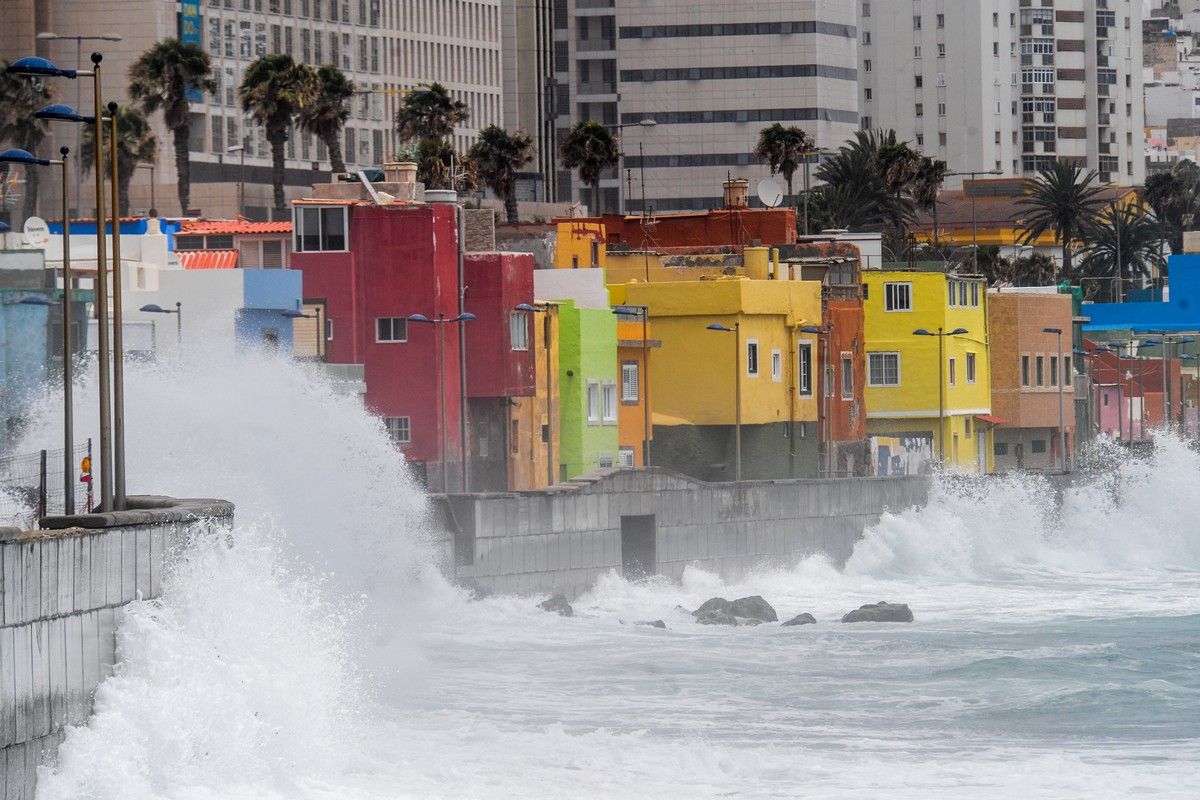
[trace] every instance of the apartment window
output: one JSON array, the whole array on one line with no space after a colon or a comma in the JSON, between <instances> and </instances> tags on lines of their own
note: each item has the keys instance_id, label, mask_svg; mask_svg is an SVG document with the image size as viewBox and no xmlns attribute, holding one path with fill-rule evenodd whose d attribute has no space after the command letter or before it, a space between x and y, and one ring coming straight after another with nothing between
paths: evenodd
<instances>
[{"instance_id":1,"label":"apartment window","mask_svg":"<svg viewBox=\"0 0 1200 800\"><path fill-rule=\"evenodd\" d=\"M1033 440L1031 443L1031 451L1036 454L1042 454L1047 451L1046 440Z\"/></svg>"},{"instance_id":2,"label":"apartment window","mask_svg":"<svg viewBox=\"0 0 1200 800\"><path fill-rule=\"evenodd\" d=\"M1044 386L1044 357L1040 355L1036 357L1036 386L1040 387Z\"/></svg>"},{"instance_id":3,"label":"apartment window","mask_svg":"<svg viewBox=\"0 0 1200 800\"><path fill-rule=\"evenodd\" d=\"M294 212L294 248L296 252L327 251L343 251L347 249L346 232L346 208L342 206L330 207L300 206Z\"/></svg>"},{"instance_id":4,"label":"apartment window","mask_svg":"<svg viewBox=\"0 0 1200 800\"><path fill-rule=\"evenodd\" d=\"M885 311L907 312L912 311L912 284L908 282L898 283L884 283L884 299Z\"/></svg>"},{"instance_id":5,"label":"apartment window","mask_svg":"<svg viewBox=\"0 0 1200 800\"><path fill-rule=\"evenodd\" d=\"M980 307L980 283L977 281L972 281L970 285L971 297L971 307Z\"/></svg>"},{"instance_id":6,"label":"apartment window","mask_svg":"<svg viewBox=\"0 0 1200 800\"><path fill-rule=\"evenodd\" d=\"M334 321L328 317L324 320L325 334L325 340L328 342L334 340Z\"/></svg>"},{"instance_id":7,"label":"apartment window","mask_svg":"<svg viewBox=\"0 0 1200 800\"><path fill-rule=\"evenodd\" d=\"M840 357L841 375L841 398L848 400L853 399L854 392L853 358L851 353L842 352Z\"/></svg>"},{"instance_id":8,"label":"apartment window","mask_svg":"<svg viewBox=\"0 0 1200 800\"><path fill-rule=\"evenodd\" d=\"M922 30L922 18L918 15L914 15L913 20L913 30Z\"/></svg>"},{"instance_id":9,"label":"apartment window","mask_svg":"<svg viewBox=\"0 0 1200 800\"><path fill-rule=\"evenodd\" d=\"M939 43L937 46L938 58L944 58L946 55L946 45L943 43Z\"/></svg>"},{"instance_id":10,"label":"apartment window","mask_svg":"<svg viewBox=\"0 0 1200 800\"><path fill-rule=\"evenodd\" d=\"M873 67L871 59L865 59L863 62L863 66L864 72L871 72Z\"/></svg>"},{"instance_id":11,"label":"apartment window","mask_svg":"<svg viewBox=\"0 0 1200 800\"><path fill-rule=\"evenodd\" d=\"M529 348L529 322L527 313L522 311L510 312L510 337L511 349L515 351L527 351Z\"/></svg>"},{"instance_id":12,"label":"apartment window","mask_svg":"<svg viewBox=\"0 0 1200 800\"><path fill-rule=\"evenodd\" d=\"M813 395L812 379L813 373L812 350L812 344L808 342L799 342L798 347L798 383L797 387L800 395L809 396Z\"/></svg>"},{"instance_id":13,"label":"apartment window","mask_svg":"<svg viewBox=\"0 0 1200 800\"><path fill-rule=\"evenodd\" d=\"M947 281L948 289L948 304L951 308L957 306L957 286L955 281Z\"/></svg>"},{"instance_id":14,"label":"apartment window","mask_svg":"<svg viewBox=\"0 0 1200 800\"><path fill-rule=\"evenodd\" d=\"M894 387L900 385L900 354L896 352L877 352L868 354L868 385L874 387Z\"/></svg>"},{"instance_id":15,"label":"apartment window","mask_svg":"<svg viewBox=\"0 0 1200 800\"><path fill-rule=\"evenodd\" d=\"M863 36L863 45L868 46L871 44L871 35L869 31L864 31Z\"/></svg>"},{"instance_id":16,"label":"apartment window","mask_svg":"<svg viewBox=\"0 0 1200 800\"><path fill-rule=\"evenodd\" d=\"M967 281L960 281L958 285L959 291L959 305L963 307L967 307L968 291Z\"/></svg>"},{"instance_id":17,"label":"apartment window","mask_svg":"<svg viewBox=\"0 0 1200 800\"><path fill-rule=\"evenodd\" d=\"M871 17L871 6L870 2L862 2L862 17Z\"/></svg>"},{"instance_id":18,"label":"apartment window","mask_svg":"<svg viewBox=\"0 0 1200 800\"><path fill-rule=\"evenodd\" d=\"M966 380L968 384L974 384L976 381L976 353L966 353Z\"/></svg>"},{"instance_id":19,"label":"apartment window","mask_svg":"<svg viewBox=\"0 0 1200 800\"><path fill-rule=\"evenodd\" d=\"M621 401L625 404L635 404L639 403L640 379L638 362L623 362L621 366Z\"/></svg>"},{"instance_id":20,"label":"apartment window","mask_svg":"<svg viewBox=\"0 0 1200 800\"><path fill-rule=\"evenodd\" d=\"M940 13L936 15L936 27L939 29L943 29L945 26L945 15Z\"/></svg>"},{"instance_id":21,"label":"apartment window","mask_svg":"<svg viewBox=\"0 0 1200 800\"><path fill-rule=\"evenodd\" d=\"M605 381L601 386L603 406L603 422L606 424L616 424L618 417L618 398L617 385L615 381Z\"/></svg>"},{"instance_id":22,"label":"apartment window","mask_svg":"<svg viewBox=\"0 0 1200 800\"><path fill-rule=\"evenodd\" d=\"M915 117L923 117L923 103L915 103Z\"/></svg>"},{"instance_id":23,"label":"apartment window","mask_svg":"<svg viewBox=\"0 0 1200 800\"><path fill-rule=\"evenodd\" d=\"M948 360L948 382L949 386L956 386L956 358L951 356Z\"/></svg>"},{"instance_id":24,"label":"apartment window","mask_svg":"<svg viewBox=\"0 0 1200 800\"><path fill-rule=\"evenodd\" d=\"M757 376L759 371L758 346L758 341L751 340L746 343L746 362L747 374L751 376Z\"/></svg>"},{"instance_id":25,"label":"apartment window","mask_svg":"<svg viewBox=\"0 0 1200 800\"><path fill-rule=\"evenodd\" d=\"M394 443L401 444L406 444L411 442L411 421L409 417L389 417L384 419L386 429L389 436Z\"/></svg>"},{"instance_id":26,"label":"apartment window","mask_svg":"<svg viewBox=\"0 0 1200 800\"><path fill-rule=\"evenodd\" d=\"M782 382L782 356L781 351L777 349L773 349L771 353L771 374L773 382Z\"/></svg>"},{"instance_id":27,"label":"apartment window","mask_svg":"<svg viewBox=\"0 0 1200 800\"><path fill-rule=\"evenodd\" d=\"M924 138L923 134L917 133L915 138L917 147L922 147L924 144Z\"/></svg>"},{"instance_id":28,"label":"apartment window","mask_svg":"<svg viewBox=\"0 0 1200 800\"><path fill-rule=\"evenodd\" d=\"M999 13L993 12L992 17L993 27L999 27Z\"/></svg>"},{"instance_id":29,"label":"apartment window","mask_svg":"<svg viewBox=\"0 0 1200 800\"><path fill-rule=\"evenodd\" d=\"M938 102L938 117L946 117L946 103L942 102Z\"/></svg>"},{"instance_id":30,"label":"apartment window","mask_svg":"<svg viewBox=\"0 0 1200 800\"><path fill-rule=\"evenodd\" d=\"M1027 355L1021 355L1021 380L1022 386L1028 387L1030 384L1030 357Z\"/></svg>"},{"instance_id":31,"label":"apartment window","mask_svg":"<svg viewBox=\"0 0 1200 800\"><path fill-rule=\"evenodd\" d=\"M914 78L914 82L915 88L923 88L923 75L915 75Z\"/></svg>"},{"instance_id":32,"label":"apartment window","mask_svg":"<svg viewBox=\"0 0 1200 800\"><path fill-rule=\"evenodd\" d=\"M1065 387L1069 387L1072 381L1071 362L1071 356L1064 356L1062 365L1063 369L1062 382Z\"/></svg>"},{"instance_id":33,"label":"apartment window","mask_svg":"<svg viewBox=\"0 0 1200 800\"><path fill-rule=\"evenodd\" d=\"M921 46L914 46L914 59L922 59Z\"/></svg>"},{"instance_id":34,"label":"apartment window","mask_svg":"<svg viewBox=\"0 0 1200 800\"><path fill-rule=\"evenodd\" d=\"M1050 366L1050 386L1057 386L1059 381L1058 364L1058 360L1057 356L1049 356Z\"/></svg>"},{"instance_id":35,"label":"apartment window","mask_svg":"<svg viewBox=\"0 0 1200 800\"><path fill-rule=\"evenodd\" d=\"M407 341L407 324L408 320L404 317L381 317L376 319L376 343L401 343Z\"/></svg>"},{"instance_id":36,"label":"apartment window","mask_svg":"<svg viewBox=\"0 0 1200 800\"><path fill-rule=\"evenodd\" d=\"M1008 453L1008 444L1003 442L994 442L994 455L999 456L1006 456Z\"/></svg>"},{"instance_id":37,"label":"apartment window","mask_svg":"<svg viewBox=\"0 0 1200 800\"><path fill-rule=\"evenodd\" d=\"M601 389L599 381L589 380L587 383L587 417L589 424L599 424L601 415Z\"/></svg>"},{"instance_id":38,"label":"apartment window","mask_svg":"<svg viewBox=\"0 0 1200 800\"><path fill-rule=\"evenodd\" d=\"M868 101L872 100L872 88L864 88L864 100Z\"/></svg>"}]
</instances>

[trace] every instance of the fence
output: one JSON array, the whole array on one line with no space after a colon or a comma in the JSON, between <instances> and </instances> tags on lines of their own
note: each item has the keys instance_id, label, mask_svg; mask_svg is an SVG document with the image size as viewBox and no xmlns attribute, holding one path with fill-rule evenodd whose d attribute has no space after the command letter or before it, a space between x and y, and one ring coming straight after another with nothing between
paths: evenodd
<instances>
[{"instance_id":1,"label":"fence","mask_svg":"<svg viewBox=\"0 0 1200 800\"><path fill-rule=\"evenodd\" d=\"M64 451L57 449L4 457L0 457L0 526L33 528L40 516L63 513L65 509L64 493L61 477ZM76 479L84 473L81 465L85 457L90 459L92 443L90 439L74 447L73 461L76 466L72 474L72 485L77 513L89 511L91 503L90 494L91 483Z\"/></svg>"}]
</instances>

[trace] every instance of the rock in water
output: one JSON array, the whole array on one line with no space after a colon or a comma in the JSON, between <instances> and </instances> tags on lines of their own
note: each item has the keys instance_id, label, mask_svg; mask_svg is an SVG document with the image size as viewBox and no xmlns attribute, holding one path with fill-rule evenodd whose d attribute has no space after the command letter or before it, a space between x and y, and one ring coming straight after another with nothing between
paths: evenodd
<instances>
[{"instance_id":1,"label":"rock in water","mask_svg":"<svg viewBox=\"0 0 1200 800\"><path fill-rule=\"evenodd\" d=\"M907 604L894 604L882 601L876 604L863 605L859 609L849 612L842 617L841 622L845 623L860 622L902 622L909 623L913 621L913 614Z\"/></svg>"},{"instance_id":2,"label":"rock in water","mask_svg":"<svg viewBox=\"0 0 1200 800\"><path fill-rule=\"evenodd\" d=\"M554 596L538 605L542 610L550 612L555 612L564 617L573 617L573 609L569 603L563 595L559 594Z\"/></svg>"},{"instance_id":3,"label":"rock in water","mask_svg":"<svg viewBox=\"0 0 1200 800\"><path fill-rule=\"evenodd\" d=\"M667 627L664 621L660 619L661 620L645 621L640 621L636 623L637 625L646 626L662 629L666 629Z\"/></svg>"},{"instance_id":4,"label":"rock in water","mask_svg":"<svg viewBox=\"0 0 1200 800\"><path fill-rule=\"evenodd\" d=\"M810 613L802 613L782 623L782 626L794 626L810 624L816 624L816 618Z\"/></svg>"},{"instance_id":5,"label":"rock in water","mask_svg":"<svg viewBox=\"0 0 1200 800\"><path fill-rule=\"evenodd\" d=\"M753 619L762 622L774 622L779 620L775 609L760 596L753 596L740 598L732 602L729 611L734 617Z\"/></svg>"},{"instance_id":6,"label":"rock in water","mask_svg":"<svg viewBox=\"0 0 1200 800\"><path fill-rule=\"evenodd\" d=\"M717 597L711 598L703 603L699 608L692 612L693 616L699 617L700 615L708 612L717 611L724 613L729 614L732 603L724 598Z\"/></svg>"},{"instance_id":7,"label":"rock in water","mask_svg":"<svg viewBox=\"0 0 1200 800\"><path fill-rule=\"evenodd\" d=\"M738 620L732 615L725 611L719 610L709 610L696 612L696 623L704 625L719 625L738 626Z\"/></svg>"}]
</instances>

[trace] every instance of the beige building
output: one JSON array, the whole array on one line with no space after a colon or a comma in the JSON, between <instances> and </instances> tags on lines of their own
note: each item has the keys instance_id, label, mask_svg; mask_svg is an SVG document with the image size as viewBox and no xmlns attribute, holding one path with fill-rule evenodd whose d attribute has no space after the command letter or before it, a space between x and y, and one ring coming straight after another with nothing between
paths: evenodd
<instances>
[{"instance_id":1,"label":"beige building","mask_svg":"<svg viewBox=\"0 0 1200 800\"><path fill-rule=\"evenodd\" d=\"M892 129L928 154L946 161L952 171L995 170L1003 174L1031 176L1056 159L1069 159L1097 172L1104 183L1138 184L1144 180L1143 144L1142 7L1140 0L1040 0L1036 5L1019 0L979 0L975 2L858 0L862 126Z\"/></svg>"},{"instance_id":2,"label":"beige building","mask_svg":"<svg viewBox=\"0 0 1200 800\"><path fill-rule=\"evenodd\" d=\"M591 119L620 128L624 161L602 181L602 211L641 210L643 197L656 212L720 207L720 187L728 175L755 180L770 174L752 154L761 128L776 122L805 127L822 147L835 147L855 131L858 120L855 12L850 3L834 0L764 0L748 5L719 0L694 0L686 4L569 0L566 13L554 17L554 107L559 137L578 120ZM591 203L591 192L561 168L556 180L559 199ZM653 128L637 124L652 119Z\"/></svg>"},{"instance_id":3,"label":"beige building","mask_svg":"<svg viewBox=\"0 0 1200 800\"><path fill-rule=\"evenodd\" d=\"M153 43L189 27L211 56L218 90L194 103L191 131L191 207L208 217L231 216L239 212L238 184L244 182L243 213L252 218L266 218L271 207L270 154L262 129L246 121L235 96L247 64L265 53L287 53L312 67L331 62L343 69L359 88L344 134L344 155L349 169L377 166L398 146L391 121L405 91L423 82L440 81L471 108L470 122L454 131L454 146L465 151L483 126L503 123L500 0L148 0L5 0L5 24L0 27L0 51L6 59L28 54L46 55L61 66L75 66L78 47L85 64L92 48L104 52L104 98L127 102L127 71L132 61ZM312 183L326 180L329 167L327 149L311 135L296 132L288 141L286 183L289 198L304 194ZM153 117L160 153L154 174L154 200L162 214L179 214L172 138L157 114ZM143 171L133 182L131 210L144 212L151 206L150 171ZM77 87L73 81L50 81L58 100L75 105ZM119 34L120 42L75 42L76 35ZM41 207L52 210L59 199L44 181ZM56 122L55 133L73 147L76 131ZM94 205L86 200L78 205L80 215L92 215ZM55 41L36 38L45 31L64 37ZM244 168L241 152L229 150L246 142ZM83 109L89 114L91 103L84 91ZM85 180L82 196L91 197Z\"/></svg>"},{"instance_id":4,"label":"beige building","mask_svg":"<svg viewBox=\"0 0 1200 800\"><path fill-rule=\"evenodd\" d=\"M558 158L555 145L553 104L553 0L502 0L501 21L502 40L501 44L504 100L503 112L505 128L511 131L523 130L533 138L534 158L518 176L517 191L520 201L553 201L556 195L553 182Z\"/></svg>"}]
</instances>

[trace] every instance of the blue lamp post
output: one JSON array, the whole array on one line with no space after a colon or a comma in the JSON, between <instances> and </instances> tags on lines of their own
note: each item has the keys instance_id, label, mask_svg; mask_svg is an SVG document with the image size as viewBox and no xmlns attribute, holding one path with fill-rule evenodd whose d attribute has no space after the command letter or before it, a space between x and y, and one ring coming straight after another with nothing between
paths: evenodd
<instances>
[{"instance_id":1,"label":"blue lamp post","mask_svg":"<svg viewBox=\"0 0 1200 800\"><path fill-rule=\"evenodd\" d=\"M71 299L73 279L70 254L69 186L67 168L69 149L65 146L60 149L61 158L56 160L42 159L24 150L12 149L0 152L0 163L22 164L28 167L59 166L61 170L63 228L63 293L61 303L61 318L64 413L63 425L64 437L64 514L69 515L75 514L74 497L73 387L73 352L71 330ZM45 298L30 295L20 302L28 304L50 304Z\"/></svg>"},{"instance_id":2,"label":"blue lamp post","mask_svg":"<svg viewBox=\"0 0 1200 800\"><path fill-rule=\"evenodd\" d=\"M94 154L97 242L97 305L100 406L100 512L114 508L114 488L111 387L110 370L108 277L107 273L102 148L101 113L101 70L102 54L93 51L90 59L93 65L90 71L62 68L48 59L34 56L21 58L11 63L5 70L10 74L40 77L58 77L72 79L91 77L93 84L93 115L85 116L65 104L50 104L33 115L39 119L92 125L94 134ZM118 327L122 321L118 318L113 321ZM123 486L123 476L117 480Z\"/></svg>"},{"instance_id":3,"label":"blue lamp post","mask_svg":"<svg viewBox=\"0 0 1200 800\"><path fill-rule=\"evenodd\" d=\"M944 341L946 337L964 335L970 332L961 327L946 333L940 326L935 333L926 329L920 328L913 331L913 335L938 337L939 391L938 439L939 451L939 461L945 462L945 429L944 425L945 411L945 388L944 371L945 367L944 348Z\"/></svg>"},{"instance_id":4,"label":"blue lamp post","mask_svg":"<svg viewBox=\"0 0 1200 800\"><path fill-rule=\"evenodd\" d=\"M446 409L446 384L444 372L444 329L446 324L473 321L477 316L470 312L463 312L448 319L440 312L434 320L420 313L406 316L407 321L422 324L433 324L437 330L437 357L441 415L440 419L442 491L448 493ZM462 454L462 492L467 492L466 450ZM460 419L460 433L465 434L466 419ZM459 389L465 395L466 388L463 384ZM460 347L465 347L465 343L460 341Z\"/></svg>"},{"instance_id":5,"label":"blue lamp post","mask_svg":"<svg viewBox=\"0 0 1200 800\"><path fill-rule=\"evenodd\" d=\"M741 437L742 416L740 360L741 356L740 333L740 322L735 322L731 328L720 323L711 323L706 326L706 330L721 332L731 332L735 334L734 367L735 413L735 481L740 482L742 478Z\"/></svg>"}]
</instances>

